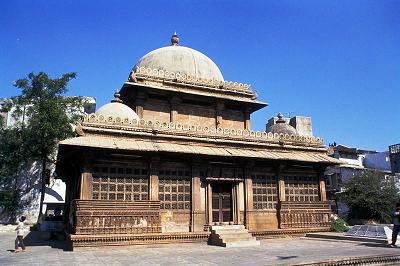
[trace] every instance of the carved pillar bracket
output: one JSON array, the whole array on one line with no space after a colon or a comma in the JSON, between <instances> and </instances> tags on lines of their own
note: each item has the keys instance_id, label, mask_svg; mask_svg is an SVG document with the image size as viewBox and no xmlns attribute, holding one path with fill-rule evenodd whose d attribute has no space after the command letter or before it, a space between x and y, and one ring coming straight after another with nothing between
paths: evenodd
<instances>
[{"instance_id":1,"label":"carved pillar bracket","mask_svg":"<svg viewBox=\"0 0 400 266\"><path fill-rule=\"evenodd\" d=\"M149 200L159 201L159 197L159 180L158 175L160 162L160 158L158 157L152 157L150 161L149 168L150 169L149 174Z\"/></svg>"}]
</instances>

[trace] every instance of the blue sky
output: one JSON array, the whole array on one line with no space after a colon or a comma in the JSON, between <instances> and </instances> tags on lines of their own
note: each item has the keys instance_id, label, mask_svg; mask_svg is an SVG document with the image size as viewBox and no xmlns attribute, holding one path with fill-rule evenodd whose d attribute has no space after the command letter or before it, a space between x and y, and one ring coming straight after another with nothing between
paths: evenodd
<instances>
[{"instance_id":1,"label":"blue sky","mask_svg":"<svg viewBox=\"0 0 400 266\"><path fill-rule=\"evenodd\" d=\"M264 130L266 120L279 112L286 114L312 116L314 135L324 137L325 143L334 142L365 149L386 150L388 145L400 142L400 1L281 1L54 1L0 1L0 97L16 96L20 92L12 85L14 80L24 77L30 72L44 71L55 77L68 72L77 72L78 78L71 82L69 94L95 96L99 106L109 101L127 78L132 67L140 57L152 50L169 44L171 34L176 30L181 38L180 44L199 50L210 57L220 68L226 80L250 83L259 96L259 100L268 102L271 106L252 114L252 129Z\"/></svg>"}]
</instances>

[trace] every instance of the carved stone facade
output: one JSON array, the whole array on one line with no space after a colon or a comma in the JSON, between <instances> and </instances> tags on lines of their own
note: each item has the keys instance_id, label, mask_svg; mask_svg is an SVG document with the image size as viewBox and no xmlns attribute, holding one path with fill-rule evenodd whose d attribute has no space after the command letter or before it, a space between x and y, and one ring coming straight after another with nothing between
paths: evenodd
<instances>
[{"instance_id":1,"label":"carved stone facade","mask_svg":"<svg viewBox=\"0 0 400 266\"><path fill-rule=\"evenodd\" d=\"M114 101L113 116L101 113L87 115L76 127L77 137L60 142L58 155L57 172L67 185L65 214L70 233L69 238L75 247L82 246L199 241L207 239L209 227L214 224L244 224L255 236L282 235L309 231L326 230L329 226L329 210L326 200L325 185L321 175L326 166L336 164L335 160L326 155L326 149L321 138L295 134L256 132L251 130L250 114L267 105L258 101L250 85L216 80L203 80L187 74L169 72L161 67L156 70L136 66ZM127 106L136 112L137 117L130 117L114 115L120 109L125 111ZM181 53L176 42L172 51ZM160 58L154 62L163 62Z\"/></svg>"}]
</instances>

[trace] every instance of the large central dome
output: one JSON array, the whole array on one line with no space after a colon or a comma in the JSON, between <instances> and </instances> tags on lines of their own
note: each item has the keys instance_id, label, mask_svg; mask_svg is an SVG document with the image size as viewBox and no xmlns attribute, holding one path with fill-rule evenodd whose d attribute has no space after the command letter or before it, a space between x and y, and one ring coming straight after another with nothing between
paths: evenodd
<instances>
[{"instance_id":1,"label":"large central dome","mask_svg":"<svg viewBox=\"0 0 400 266\"><path fill-rule=\"evenodd\" d=\"M215 63L207 56L191 48L180 46L178 45L179 39L175 33L171 39L172 45L154 50L144 56L138 61L134 67L135 72L141 67L177 73L188 75L197 79L224 81L224 79L221 72Z\"/></svg>"}]
</instances>

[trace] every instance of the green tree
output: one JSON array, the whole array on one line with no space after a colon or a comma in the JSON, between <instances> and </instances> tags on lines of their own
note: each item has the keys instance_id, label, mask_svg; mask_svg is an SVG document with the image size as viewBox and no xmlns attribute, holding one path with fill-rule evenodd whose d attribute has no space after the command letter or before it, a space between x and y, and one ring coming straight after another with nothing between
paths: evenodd
<instances>
[{"instance_id":1,"label":"green tree","mask_svg":"<svg viewBox=\"0 0 400 266\"><path fill-rule=\"evenodd\" d=\"M7 213L9 218L10 222L15 221L18 209L24 205L20 199L22 193L20 185L20 175L27 163L27 158L25 148L26 147L23 142L24 128L3 128L0 129L0 186L1 190L0 199L0 206L3 213Z\"/></svg>"},{"instance_id":2,"label":"green tree","mask_svg":"<svg viewBox=\"0 0 400 266\"><path fill-rule=\"evenodd\" d=\"M399 199L399 192L392 177L386 178L384 174L380 172L371 170L365 170L362 174L352 177L348 182L344 183L344 193L341 194L339 199L348 205L349 209L349 213L348 218L365 219L372 219L384 223L391 223L391 213L396 203Z\"/></svg>"},{"instance_id":3,"label":"green tree","mask_svg":"<svg viewBox=\"0 0 400 266\"><path fill-rule=\"evenodd\" d=\"M13 130L20 130L21 132L15 135L21 137L17 140L21 142L19 146L22 153L25 158L20 160L20 165L24 165L27 161L31 162L36 161L40 162L41 168L40 190L41 194L40 203L40 213L42 212L46 181L48 181L49 173L48 165L55 162L56 147L58 142L73 135L71 128L71 124L75 123L82 114L83 100L79 97L66 97L67 87L70 80L76 77L76 73L67 73L58 78L52 79L44 71L37 74L31 73L25 78L15 81L15 86L21 90L21 95L14 98L13 104L16 108L14 115L19 122L15 125ZM9 175L12 169L9 165L1 163L6 170L3 175ZM2 132L4 138L7 132Z\"/></svg>"}]
</instances>

